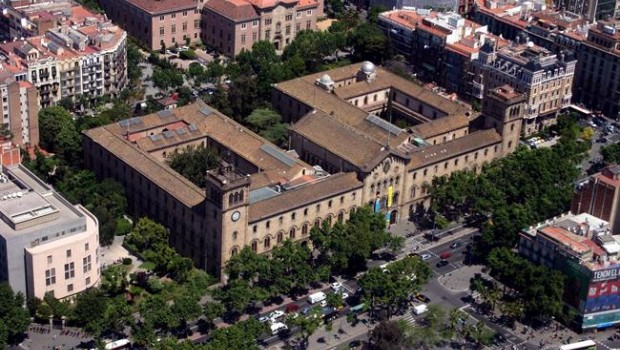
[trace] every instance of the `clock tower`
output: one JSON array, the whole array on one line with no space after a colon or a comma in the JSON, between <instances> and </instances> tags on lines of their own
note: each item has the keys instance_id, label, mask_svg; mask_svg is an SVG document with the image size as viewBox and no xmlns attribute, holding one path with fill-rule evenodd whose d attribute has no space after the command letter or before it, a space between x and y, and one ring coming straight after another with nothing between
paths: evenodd
<instances>
[{"instance_id":1,"label":"clock tower","mask_svg":"<svg viewBox=\"0 0 620 350\"><path fill-rule=\"evenodd\" d=\"M246 239L248 220L249 190L251 181L249 176L238 171L228 162L222 161L218 169L208 171L206 177L206 200L205 207L208 226L206 230L207 240L206 250L208 258L207 270L211 273L220 276L227 260L233 255L237 253L247 244Z\"/></svg>"}]
</instances>

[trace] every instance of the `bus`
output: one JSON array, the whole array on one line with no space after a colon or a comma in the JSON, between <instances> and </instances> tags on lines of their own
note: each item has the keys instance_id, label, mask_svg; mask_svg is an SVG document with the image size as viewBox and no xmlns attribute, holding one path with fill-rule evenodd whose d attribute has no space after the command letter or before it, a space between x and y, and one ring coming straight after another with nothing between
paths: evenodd
<instances>
[{"instance_id":1,"label":"bus","mask_svg":"<svg viewBox=\"0 0 620 350\"><path fill-rule=\"evenodd\" d=\"M559 350L596 350L597 348L596 344L594 341L590 340L584 340L586 341L582 341L565 345L560 346Z\"/></svg>"}]
</instances>

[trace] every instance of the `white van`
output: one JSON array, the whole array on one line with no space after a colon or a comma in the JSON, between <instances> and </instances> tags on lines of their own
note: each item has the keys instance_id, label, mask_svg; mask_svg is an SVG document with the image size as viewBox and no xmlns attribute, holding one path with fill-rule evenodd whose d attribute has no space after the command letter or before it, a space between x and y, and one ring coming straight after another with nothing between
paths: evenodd
<instances>
[{"instance_id":1,"label":"white van","mask_svg":"<svg viewBox=\"0 0 620 350\"><path fill-rule=\"evenodd\" d=\"M321 301L326 300L326 294L323 292L319 292L309 295L308 299L309 303L314 304Z\"/></svg>"},{"instance_id":2,"label":"white van","mask_svg":"<svg viewBox=\"0 0 620 350\"><path fill-rule=\"evenodd\" d=\"M274 336L283 331L289 330L288 329L288 328L284 323L280 322L276 322L276 323L271 324L270 329L271 327L272 335L274 335Z\"/></svg>"},{"instance_id":3,"label":"white van","mask_svg":"<svg viewBox=\"0 0 620 350\"><path fill-rule=\"evenodd\" d=\"M421 304L413 307L413 312L415 315L419 315L427 311L427 305L425 304Z\"/></svg>"}]
</instances>

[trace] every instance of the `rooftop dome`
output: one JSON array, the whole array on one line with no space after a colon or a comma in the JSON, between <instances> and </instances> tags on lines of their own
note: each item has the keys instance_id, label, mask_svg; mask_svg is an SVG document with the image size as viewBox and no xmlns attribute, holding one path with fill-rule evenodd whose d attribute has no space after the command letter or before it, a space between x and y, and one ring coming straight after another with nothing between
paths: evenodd
<instances>
[{"instance_id":1,"label":"rooftop dome","mask_svg":"<svg viewBox=\"0 0 620 350\"><path fill-rule=\"evenodd\" d=\"M374 73L376 68L374 64L373 63L369 61L366 61L362 63L361 67L361 71L364 73L369 74Z\"/></svg>"},{"instance_id":2,"label":"rooftop dome","mask_svg":"<svg viewBox=\"0 0 620 350\"><path fill-rule=\"evenodd\" d=\"M333 80L331 78L328 74L325 74L320 78L319 82L324 85L329 85L333 84Z\"/></svg>"}]
</instances>

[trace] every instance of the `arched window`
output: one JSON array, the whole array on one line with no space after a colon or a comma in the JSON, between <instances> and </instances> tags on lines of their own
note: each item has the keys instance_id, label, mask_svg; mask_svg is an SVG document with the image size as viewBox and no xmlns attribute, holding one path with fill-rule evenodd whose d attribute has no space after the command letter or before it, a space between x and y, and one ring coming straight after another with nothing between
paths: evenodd
<instances>
[{"instance_id":1,"label":"arched window","mask_svg":"<svg viewBox=\"0 0 620 350\"><path fill-rule=\"evenodd\" d=\"M242 201L244 200L244 192L243 190L239 192L239 200Z\"/></svg>"},{"instance_id":2,"label":"arched window","mask_svg":"<svg viewBox=\"0 0 620 350\"><path fill-rule=\"evenodd\" d=\"M304 236L308 234L308 225L306 224L305 223L302 227L302 235L304 235Z\"/></svg>"},{"instance_id":3,"label":"arched window","mask_svg":"<svg viewBox=\"0 0 620 350\"><path fill-rule=\"evenodd\" d=\"M375 191L375 185L373 184L371 184L370 190L371 196Z\"/></svg>"},{"instance_id":4,"label":"arched window","mask_svg":"<svg viewBox=\"0 0 620 350\"><path fill-rule=\"evenodd\" d=\"M332 217L330 214L326 219L327 222L330 227L332 224Z\"/></svg>"},{"instance_id":5,"label":"arched window","mask_svg":"<svg viewBox=\"0 0 620 350\"><path fill-rule=\"evenodd\" d=\"M231 194L229 194L229 205L233 205L234 201L234 196L231 192Z\"/></svg>"},{"instance_id":6,"label":"arched window","mask_svg":"<svg viewBox=\"0 0 620 350\"><path fill-rule=\"evenodd\" d=\"M290 229L289 234L290 239L295 239L296 234L296 230L294 227Z\"/></svg>"},{"instance_id":7,"label":"arched window","mask_svg":"<svg viewBox=\"0 0 620 350\"><path fill-rule=\"evenodd\" d=\"M257 242L256 240L252 242L251 245L251 249L253 252L257 252Z\"/></svg>"},{"instance_id":8,"label":"arched window","mask_svg":"<svg viewBox=\"0 0 620 350\"><path fill-rule=\"evenodd\" d=\"M278 244L282 242L283 240L283 234L282 232L278 232L277 237L277 242Z\"/></svg>"},{"instance_id":9,"label":"arched window","mask_svg":"<svg viewBox=\"0 0 620 350\"><path fill-rule=\"evenodd\" d=\"M341 223L344 221L344 213L342 212L341 211L338 215L338 222L342 222Z\"/></svg>"},{"instance_id":10,"label":"arched window","mask_svg":"<svg viewBox=\"0 0 620 350\"><path fill-rule=\"evenodd\" d=\"M411 198L415 198L416 194L416 186L413 186L410 191L410 196Z\"/></svg>"},{"instance_id":11,"label":"arched window","mask_svg":"<svg viewBox=\"0 0 620 350\"><path fill-rule=\"evenodd\" d=\"M232 235L233 240L237 240L238 232L236 231L234 231Z\"/></svg>"},{"instance_id":12,"label":"arched window","mask_svg":"<svg viewBox=\"0 0 620 350\"><path fill-rule=\"evenodd\" d=\"M239 201L240 196L239 192L235 192L234 197L234 203L238 203Z\"/></svg>"},{"instance_id":13,"label":"arched window","mask_svg":"<svg viewBox=\"0 0 620 350\"><path fill-rule=\"evenodd\" d=\"M392 200L393 205L398 205L399 193L398 194L397 192L393 194L393 202Z\"/></svg>"},{"instance_id":14,"label":"arched window","mask_svg":"<svg viewBox=\"0 0 620 350\"><path fill-rule=\"evenodd\" d=\"M270 238L268 235L266 238L265 236L264 243L264 247L265 249L269 249L270 247Z\"/></svg>"},{"instance_id":15,"label":"arched window","mask_svg":"<svg viewBox=\"0 0 620 350\"><path fill-rule=\"evenodd\" d=\"M235 256L238 252L238 248L236 247L234 247L231 252L231 256Z\"/></svg>"},{"instance_id":16,"label":"arched window","mask_svg":"<svg viewBox=\"0 0 620 350\"><path fill-rule=\"evenodd\" d=\"M321 220L320 219L316 219L314 223L314 227L319 228L320 228L321 222Z\"/></svg>"}]
</instances>

